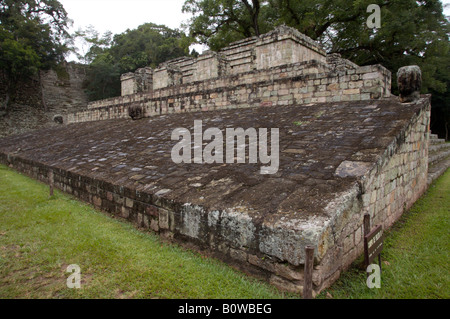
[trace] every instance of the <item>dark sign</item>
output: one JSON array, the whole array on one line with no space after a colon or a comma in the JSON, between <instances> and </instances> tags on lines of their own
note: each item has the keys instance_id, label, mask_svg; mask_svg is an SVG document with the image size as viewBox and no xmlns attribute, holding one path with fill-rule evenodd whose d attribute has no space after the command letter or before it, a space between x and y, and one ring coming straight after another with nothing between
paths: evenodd
<instances>
[{"instance_id":1,"label":"dark sign","mask_svg":"<svg viewBox=\"0 0 450 319\"><path fill-rule=\"evenodd\" d=\"M364 238L364 242L365 262L367 268L377 256L380 257L380 254L383 248L383 230L381 225L378 225L368 233Z\"/></svg>"}]
</instances>

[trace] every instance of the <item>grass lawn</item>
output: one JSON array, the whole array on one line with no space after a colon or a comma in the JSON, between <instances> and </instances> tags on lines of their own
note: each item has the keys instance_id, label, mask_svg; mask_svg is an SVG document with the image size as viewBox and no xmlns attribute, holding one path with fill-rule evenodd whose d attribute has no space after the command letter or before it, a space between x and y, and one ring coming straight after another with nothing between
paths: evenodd
<instances>
[{"instance_id":1,"label":"grass lawn","mask_svg":"<svg viewBox=\"0 0 450 319\"><path fill-rule=\"evenodd\" d=\"M162 242L157 235L136 230L131 224L113 219L87 205L76 200L58 191L50 199L48 186L21 175L4 166L0 166L0 298L191 298L220 299L237 298L246 299L250 298L273 299L298 296L284 295L267 284L257 281L238 272L221 262L184 249L176 245L170 245ZM81 270L81 289L68 289L67 280L71 274L65 271L70 264L78 264Z\"/></svg>"},{"instance_id":2,"label":"grass lawn","mask_svg":"<svg viewBox=\"0 0 450 319\"><path fill-rule=\"evenodd\" d=\"M283 294L266 284L247 277L215 259L205 258L197 253L185 250L179 246L163 243L156 235L136 230L131 224L113 219L83 203L58 191L50 199L48 187L0 165L0 298L189 298L226 299L230 298L253 299L299 298L299 295ZM368 289L365 283L365 273L355 267L343 274L333 287L322 293L318 298L449 298L449 249L450 173L446 172L387 235L383 257L382 289ZM69 289L65 283L70 274L66 270L70 264L79 264L81 271L81 289Z\"/></svg>"},{"instance_id":3,"label":"grass lawn","mask_svg":"<svg viewBox=\"0 0 450 319\"><path fill-rule=\"evenodd\" d=\"M367 299L450 299L450 170L443 174L415 204L386 234L382 256L381 288L369 289L366 285L366 274L358 268L362 261L362 257L329 289L321 294L319 298L332 298L346 299L350 298Z\"/></svg>"}]
</instances>

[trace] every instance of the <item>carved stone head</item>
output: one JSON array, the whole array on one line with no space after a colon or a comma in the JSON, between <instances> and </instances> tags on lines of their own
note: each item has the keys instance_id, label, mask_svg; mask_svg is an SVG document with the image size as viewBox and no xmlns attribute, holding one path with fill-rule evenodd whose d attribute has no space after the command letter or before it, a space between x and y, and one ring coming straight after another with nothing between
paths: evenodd
<instances>
[{"instance_id":1,"label":"carved stone head","mask_svg":"<svg viewBox=\"0 0 450 319\"><path fill-rule=\"evenodd\" d=\"M417 65L403 67L398 70L397 77L398 86L400 94L399 93L400 102L405 103L413 102L420 98L420 92L422 84L422 77L421 70Z\"/></svg>"}]
</instances>

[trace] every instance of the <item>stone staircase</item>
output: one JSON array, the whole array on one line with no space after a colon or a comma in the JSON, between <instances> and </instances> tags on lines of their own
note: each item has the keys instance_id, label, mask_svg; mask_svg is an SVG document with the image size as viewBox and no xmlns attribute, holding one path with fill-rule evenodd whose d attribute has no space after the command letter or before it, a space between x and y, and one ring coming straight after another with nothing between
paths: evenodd
<instances>
[{"instance_id":1,"label":"stone staircase","mask_svg":"<svg viewBox=\"0 0 450 319\"><path fill-rule=\"evenodd\" d=\"M443 174L450 166L450 143L446 143L444 139L439 139L436 134L430 134L429 155L429 161L428 182L428 186L435 180Z\"/></svg>"},{"instance_id":2,"label":"stone staircase","mask_svg":"<svg viewBox=\"0 0 450 319\"><path fill-rule=\"evenodd\" d=\"M85 75L83 67L68 63L64 68L65 77L61 78L58 76L56 71L50 70L42 73L42 85L47 106L49 112L53 114L65 114L78 111L83 109L87 106L88 100L83 88L83 82L85 78Z\"/></svg>"}]
</instances>

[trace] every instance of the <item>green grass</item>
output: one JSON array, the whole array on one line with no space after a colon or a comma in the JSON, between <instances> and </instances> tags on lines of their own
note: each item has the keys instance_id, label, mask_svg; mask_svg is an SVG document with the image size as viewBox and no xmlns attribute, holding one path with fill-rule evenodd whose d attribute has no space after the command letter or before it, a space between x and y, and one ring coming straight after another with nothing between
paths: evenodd
<instances>
[{"instance_id":1,"label":"green grass","mask_svg":"<svg viewBox=\"0 0 450 319\"><path fill-rule=\"evenodd\" d=\"M345 299L349 298L368 299L450 299L450 172L448 171L430 187L425 195L420 198L415 204L386 234L382 256L381 288L369 289L366 284L366 273L360 270L361 259L357 260L351 269L344 273L340 278L330 289L320 294L319 298L332 298Z\"/></svg>"},{"instance_id":2,"label":"green grass","mask_svg":"<svg viewBox=\"0 0 450 319\"><path fill-rule=\"evenodd\" d=\"M204 298L208 299L249 298L299 298L297 295L283 294L268 285L248 277L221 262L161 241L158 236L137 230L128 223L113 219L83 203L58 191L50 199L48 187L0 165L0 298ZM320 294L318 298L353 298L357 299L384 298L388 299L413 298L450 298L449 253L450 173L446 172L393 228L386 232L385 247L382 254L383 266L381 289L369 289L366 285L366 275L359 267L360 259L329 289ZM65 271L70 264L77 264L81 267L82 289L67 289L66 281L70 274Z\"/></svg>"},{"instance_id":3,"label":"green grass","mask_svg":"<svg viewBox=\"0 0 450 319\"><path fill-rule=\"evenodd\" d=\"M32 180L0 165L0 298L179 298L204 299L253 298L268 298L299 297L291 295L285 295L266 284L244 275L221 262L184 249L178 246L164 243L156 235L136 230L128 223L113 219L87 205L57 191L50 199L48 186ZM66 273L67 265L76 264L81 268L81 289L69 289L66 284L70 273Z\"/></svg>"}]
</instances>

